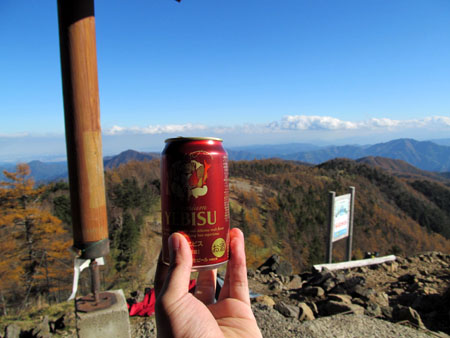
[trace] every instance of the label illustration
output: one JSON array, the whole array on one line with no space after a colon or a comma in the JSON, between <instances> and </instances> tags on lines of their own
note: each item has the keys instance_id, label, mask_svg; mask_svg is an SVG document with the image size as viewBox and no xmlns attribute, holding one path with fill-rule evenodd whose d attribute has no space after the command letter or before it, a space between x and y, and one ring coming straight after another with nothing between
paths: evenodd
<instances>
[{"instance_id":1,"label":"label illustration","mask_svg":"<svg viewBox=\"0 0 450 338\"><path fill-rule=\"evenodd\" d=\"M208 152L202 151L197 151L189 154L189 161L178 161L174 163L170 169L171 171L171 191L181 199L186 199L188 200L192 197L196 199L199 197L204 196L208 193L208 187L207 183L208 177L208 172L211 167L211 156Z\"/></svg>"}]
</instances>

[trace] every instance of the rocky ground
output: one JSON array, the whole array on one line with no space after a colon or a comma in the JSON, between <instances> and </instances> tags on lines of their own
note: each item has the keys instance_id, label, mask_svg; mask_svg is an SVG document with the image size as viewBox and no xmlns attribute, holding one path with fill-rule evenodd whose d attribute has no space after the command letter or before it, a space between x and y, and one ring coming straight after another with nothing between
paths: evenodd
<instances>
[{"instance_id":1,"label":"rocky ground","mask_svg":"<svg viewBox=\"0 0 450 338\"><path fill-rule=\"evenodd\" d=\"M397 257L396 261L352 269L333 271L327 270L306 272L297 275L292 273L292 267L287 263L282 261L274 255L256 270L249 270L248 274L251 291L257 294L252 300L252 308L264 337L434 337L450 337L450 255L437 252L429 252L406 258ZM156 337L154 317L131 317L132 337ZM61 331L59 336L68 336Z\"/></svg>"}]
</instances>

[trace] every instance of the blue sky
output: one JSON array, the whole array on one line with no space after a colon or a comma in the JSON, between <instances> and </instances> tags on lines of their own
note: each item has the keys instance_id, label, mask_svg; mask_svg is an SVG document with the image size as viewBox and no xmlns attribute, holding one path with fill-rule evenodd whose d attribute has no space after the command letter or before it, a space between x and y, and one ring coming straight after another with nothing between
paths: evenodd
<instances>
[{"instance_id":1,"label":"blue sky","mask_svg":"<svg viewBox=\"0 0 450 338\"><path fill-rule=\"evenodd\" d=\"M102 127L104 135L104 154L112 154L130 148L138 150L161 150L164 138L181 135L223 137L225 145L295 142L326 143L371 143L401 137L428 139L450 137L450 2L446 0L355 0L329 1L295 0L184 0L180 3L173 0L96 0L97 47ZM0 63L0 160L36 154L52 156L64 153L64 127L56 1L4 0L0 2L0 44L2 52Z\"/></svg>"}]
</instances>

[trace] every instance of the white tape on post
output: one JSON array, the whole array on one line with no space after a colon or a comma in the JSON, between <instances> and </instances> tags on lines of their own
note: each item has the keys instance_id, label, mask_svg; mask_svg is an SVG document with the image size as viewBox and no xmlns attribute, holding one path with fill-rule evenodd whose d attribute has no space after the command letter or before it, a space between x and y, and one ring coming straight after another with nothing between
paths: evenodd
<instances>
[{"instance_id":1,"label":"white tape on post","mask_svg":"<svg viewBox=\"0 0 450 338\"><path fill-rule=\"evenodd\" d=\"M68 299L69 300L73 300L76 296L78 285L80 273L86 268L89 267L90 261L92 260L88 259L83 259L75 258L74 265L74 275L72 293ZM95 259L98 265L104 265L104 259L105 258L101 257Z\"/></svg>"}]
</instances>

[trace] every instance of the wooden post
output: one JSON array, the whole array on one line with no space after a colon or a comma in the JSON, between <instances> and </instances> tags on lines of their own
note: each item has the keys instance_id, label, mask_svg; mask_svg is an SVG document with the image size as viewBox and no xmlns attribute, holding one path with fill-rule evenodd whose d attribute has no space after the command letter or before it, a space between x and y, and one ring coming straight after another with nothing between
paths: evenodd
<instances>
[{"instance_id":1,"label":"wooden post","mask_svg":"<svg viewBox=\"0 0 450 338\"><path fill-rule=\"evenodd\" d=\"M74 247L80 251L81 258L92 259L104 256L109 252L108 227L107 222L100 121L99 97L97 67L94 7L94 0L58 0L58 8L61 62L64 103L66 136L71 202L73 229Z\"/></svg>"},{"instance_id":2,"label":"wooden post","mask_svg":"<svg viewBox=\"0 0 450 338\"><path fill-rule=\"evenodd\" d=\"M349 231L347 239L347 250L346 255L347 261L351 261L352 251L353 228L354 208L355 191L355 187L351 186L350 187L350 191L351 197L350 204L349 225Z\"/></svg>"},{"instance_id":3,"label":"wooden post","mask_svg":"<svg viewBox=\"0 0 450 338\"><path fill-rule=\"evenodd\" d=\"M330 190L329 195L329 231L327 247L326 258L326 262L328 263L332 263L332 252L333 238L334 218L334 214L335 192Z\"/></svg>"}]
</instances>

